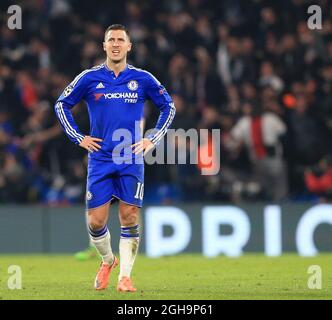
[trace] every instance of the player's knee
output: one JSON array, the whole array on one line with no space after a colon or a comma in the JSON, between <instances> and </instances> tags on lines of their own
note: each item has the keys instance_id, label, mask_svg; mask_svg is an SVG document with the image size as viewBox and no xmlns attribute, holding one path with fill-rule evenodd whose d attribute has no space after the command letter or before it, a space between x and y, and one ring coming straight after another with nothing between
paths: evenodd
<instances>
[{"instance_id":1,"label":"player's knee","mask_svg":"<svg viewBox=\"0 0 332 320\"><path fill-rule=\"evenodd\" d=\"M89 225L92 230L97 230L105 226L106 223L105 220L98 217L96 217L90 216L89 219Z\"/></svg>"},{"instance_id":2,"label":"player's knee","mask_svg":"<svg viewBox=\"0 0 332 320\"><path fill-rule=\"evenodd\" d=\"M129 205L125 205L120 208L121 223L124 225L131 225L136 224L138 223L139 213L139 208L135 206Z\"/></svg>"},{"instance_id":3,"label":"player's knee","mask_svg":"<svg viewBox=\"0 0 332 320\"><path fill-rule=\"evenodd\" d=\"M88 210L88 223L91 229L93 230L97 230L102 228L107 224L108 216L108 211L109 207L108 206L104 206L97 209Z\"/></svg>"}]
</instances>

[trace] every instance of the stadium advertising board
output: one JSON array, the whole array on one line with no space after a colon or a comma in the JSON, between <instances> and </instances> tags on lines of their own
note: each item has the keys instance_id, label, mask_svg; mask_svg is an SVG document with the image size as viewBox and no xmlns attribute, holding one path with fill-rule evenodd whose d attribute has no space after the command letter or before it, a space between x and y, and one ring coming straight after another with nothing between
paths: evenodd
<instances>
[{"instance_id":1,"label":"stadium advertising board","mask_svg":"<svg viewBox=\"0 0 332 320\"><path fill-rule=\"evenodd\" d=\"M153 257L157 257L185 253L200 253L207 257L214 257L220 255L235 257L250 252L262 253L268 256L278 256L288 252L295 252L302 256L313 256L321 252L332 251L332 205L328 204L311 205L305 204L295 204L273 205L248 203L238 206L232 205L210 204L159 206L147 206L142 209L140 253ZM79 206L63 208L51 208L32 206L1 206L0 211L0 253L46 253L50 252L65 253L73 253L87 245L88 239L86 233L84 213L84 207ZM116 252L120 234L120 229L116 205L111 210L109 228L112 234L112 246ZM17 241L7 241L13 237Z\"/></svg>"},{"instance_id":2,"label":"stadium advertising board","mask_svg":"<svg viewBox=\"0 0 332 320\"><path fill-rule=\"evenodd\" d=\"M285 252L295 251L302 256L314 256L320 251L332 251L332 235L331 231L332 221L332 205L321 204L310 207L306 207L299 205L288 205L283 206L275 205L248 205L244 207L219 205L195 207L148 207L145 212L145 235L146 255L153 257L176 254L188 251L200 251L205 257L214 257L222 254L228 256L239 256L246 252L263 252L268 256L278 256Z\"/></svg>"}]
</instances>

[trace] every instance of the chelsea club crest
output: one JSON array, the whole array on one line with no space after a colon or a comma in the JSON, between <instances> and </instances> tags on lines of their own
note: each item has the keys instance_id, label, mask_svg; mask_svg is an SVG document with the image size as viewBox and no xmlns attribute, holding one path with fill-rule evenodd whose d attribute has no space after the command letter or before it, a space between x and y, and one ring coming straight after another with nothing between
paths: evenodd
<instances>
[{"instance_id":1,"label":"chelsea club crest","mask_svg":"<svg viewBox=\"0 0 332 320\"><path fill-rule=\"evenodd\" d=\"M93 196L91 192L89 191L87 191L86 196L86 200L89 201L91 200Z\"/></svg>"},{"instance_id":2,"label":"chelsea club crest","mask_svg":"<svg viewBox=\"0 0 332 320\"><path fill-rule=\"evenodd\" d=\"M129 90L133 91L137 90L138 86L138 84L136 80L132 80L130 81L129 81L127 85L128 89L131 89Z\"/></svg>"}]
</instances>

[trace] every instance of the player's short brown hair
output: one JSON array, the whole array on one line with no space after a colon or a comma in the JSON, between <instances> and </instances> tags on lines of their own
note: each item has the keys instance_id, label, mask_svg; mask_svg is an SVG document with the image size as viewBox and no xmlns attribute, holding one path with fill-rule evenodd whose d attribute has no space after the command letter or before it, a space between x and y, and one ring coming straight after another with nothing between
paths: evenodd
<instances>
[{"instance_id":1,"label":"player's short brown hair","mask_svg":"<svg viewBox=\"0 0 332 320\"><path fill-rule=\"evenodd\" d=\"M104 37L105 37L107 33L111 30L121 30L125 31L125 32L129 40L130 38L129 32L128 30L124 25L120 24L113 24L109 26L108 26L106 30L105 31Z\"/></svg>"}]
</instances>

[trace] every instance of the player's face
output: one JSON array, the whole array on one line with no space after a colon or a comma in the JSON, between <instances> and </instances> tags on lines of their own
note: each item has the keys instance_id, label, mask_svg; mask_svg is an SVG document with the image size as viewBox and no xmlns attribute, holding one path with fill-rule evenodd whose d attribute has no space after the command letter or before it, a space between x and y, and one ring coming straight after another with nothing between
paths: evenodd
<instances>
[{"instance_id":1,"label":"player's face","mask_svg":"<svg viewBox=\"0 0 332 320\"><path fill-rule=\"evenodd\" d=\"M131 43L125 31L123 30L111 30L106 33L104 44L103 42L104 51L106 51L107 57L113 62L118 63L122 61L126 58L127 54L131 49L132 44Z\"/></svg>"}]
</instances>

